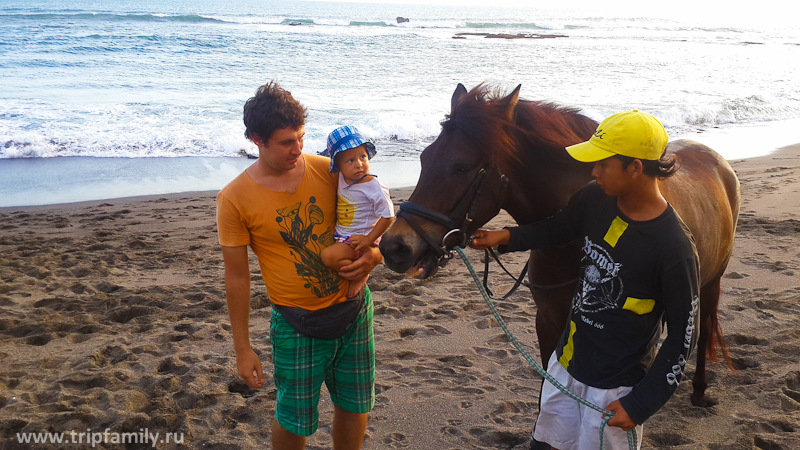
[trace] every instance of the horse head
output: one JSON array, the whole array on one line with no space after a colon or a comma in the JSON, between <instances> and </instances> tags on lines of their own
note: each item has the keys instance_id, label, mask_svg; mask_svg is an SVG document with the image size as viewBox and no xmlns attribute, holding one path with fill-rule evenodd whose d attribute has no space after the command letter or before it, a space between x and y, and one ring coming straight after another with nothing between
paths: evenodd
<instances>
[{"instance_id":1,"label":"horse head","mask_svg":"<svg viewBox=\"0 0 800 450\"><path fill-rule=\"evenodd\" d=\"M381 239L380 247L386 266L397 272L405 272L425 278L433 275L454 246L466 246L472 233L495 216L503 207L507 189L508 179L505 174L517 160L514 118L519 96L520 85L509 95L502 97L490 94L481 84L469 92L460 83L452 96L450 113L442 124L442 131L435 141L421 153L421 176L409 200L401 205L397 220Z\"/></svg>"}]
</instances>

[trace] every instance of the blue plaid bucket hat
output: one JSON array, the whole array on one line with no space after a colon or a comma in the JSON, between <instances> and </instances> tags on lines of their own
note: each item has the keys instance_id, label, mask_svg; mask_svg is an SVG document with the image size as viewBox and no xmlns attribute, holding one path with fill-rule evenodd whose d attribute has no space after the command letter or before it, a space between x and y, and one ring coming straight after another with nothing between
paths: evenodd
<instances>
[{"instance_id":1,"label":"blue plaid bucket hat","mask_svg":"<svg viewBox=\"0 0 800 450\"><path fill-rule=\"evenodd\" d=\"M339 168L335 165L335 155L340 152L357 147L365 143L367 154L370 159L376 154L376 149L374 144L368 140L353 126L342 126L332 131L327 138L327 149L319 154L330 158L330 172L335 173L339 172Z\"/></svg>"}]
</instances>

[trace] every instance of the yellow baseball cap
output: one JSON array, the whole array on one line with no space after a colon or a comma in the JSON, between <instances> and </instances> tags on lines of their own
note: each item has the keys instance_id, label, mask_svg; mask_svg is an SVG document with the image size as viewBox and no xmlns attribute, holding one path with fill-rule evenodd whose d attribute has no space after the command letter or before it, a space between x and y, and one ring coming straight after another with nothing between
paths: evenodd
<instances>
[{"instance_id":1,"label":"yellow baseball cap","mask_svg":"<svg viewBox=\"0 0 800 450\"><path fill-rule=\"evenodd\" d=\"M663 126L656 118L649 114L633 110L615 114L605 119L597 128L594 134L588 141L565 148L574 159L584 162L595 162L616 155L621 155L644 160L659 160L668 142L668 136Z\"/></svg>"}]
</instances>

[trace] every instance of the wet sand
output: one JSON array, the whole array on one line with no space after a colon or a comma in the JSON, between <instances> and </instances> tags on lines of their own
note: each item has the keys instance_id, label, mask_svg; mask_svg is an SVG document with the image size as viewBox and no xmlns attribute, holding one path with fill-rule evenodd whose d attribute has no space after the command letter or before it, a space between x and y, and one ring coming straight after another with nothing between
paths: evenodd
<instances>
[{"instance_id":1,"label":"wet sand","mask_svg":"<svg viewBox=\"0 0 800 450\"><path fill-rule=\"evenodd\" d=\"M17 433L50 432L136 432L183 433L184 444L160 442L154 448L248 449L269 448L269 428L274 410L275 389L269 376L262 391L251 390L237 377L222 280L223 264L216 234L214 191L22 208L0 208L0 448L87 448L76 444L17 444ZM684 381L670 403L646 423L642 448L710 449L800 449L800 220L800 144L764 157L731 161L742 183L743 200L734 255L724 279L720 318L737 371L718 362L710 365L708 394L715 406L697 409L688 402L692 384ZM512 347L480 297L464 265L456 259L430 280L408 279L379 265L369 281L374 294L377 361L377 402L370 418L364 449L525 449L536 417L540 379ZM269 374L269 301L253 256L251 338ZM538 356L534 323L536 309L528 291L520 291L498 308L529 351ZM320 430L307 441L310 449L330 449L330 401L323 392ZM506 291L512 282L495 271L491 279L497 291ZM527 257L523 253L504 257L517 272ZM94 448L153 448L149 443L130 446L100 443ZM396 203L408 198L411 189L392 190ZM513 222L503 213L488 226L499 227ZM467 251L477 266L483 254Z\"/></svg>"}]
</instances>

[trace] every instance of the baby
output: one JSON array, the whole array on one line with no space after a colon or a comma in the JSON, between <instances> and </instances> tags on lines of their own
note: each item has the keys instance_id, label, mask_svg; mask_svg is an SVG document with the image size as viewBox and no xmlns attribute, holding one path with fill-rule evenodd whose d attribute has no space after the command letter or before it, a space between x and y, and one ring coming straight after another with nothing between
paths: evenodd
<instances>
[{"instance_id":1,"label":"baby","mask_svg":"<svg viewBox=\"0 0 800 450\"><path fill-rule=\"evenodd\" d=\"M327 148L321 155L331 157L330 173L339 172L337 212L337 222L334 236L337 242L321 251L322 262L335 271L351 263L360 256L363 250L370 246L377 246L381 236L390 226L394 217L394 209L388 188L379 181L376 176L369 173L369 161L376 153L375 145L367 140L352 126L343 126L332 131L327 138ZM351 282L347 297L356 296L366 283L368 276L360 280Z\"/></svg>"}]
</instances>

